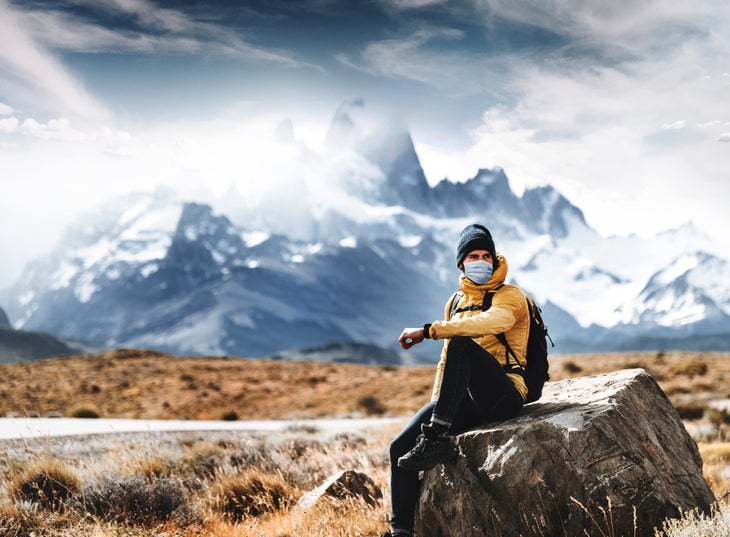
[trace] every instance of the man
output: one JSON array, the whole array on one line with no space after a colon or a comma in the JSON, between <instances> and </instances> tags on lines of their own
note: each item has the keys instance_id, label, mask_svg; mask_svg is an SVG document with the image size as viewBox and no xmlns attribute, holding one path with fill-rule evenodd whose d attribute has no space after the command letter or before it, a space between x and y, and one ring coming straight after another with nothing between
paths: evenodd
<instances>
[{"instance_id":1,"label":"man","mask_svg":"<svg viewBox=\"0 0 730 537\"><path fill-rule=\"evenodd\" d=\"M508 268L506 259L496 251L490 231L482 225L472 223L461 232L456 251L456 265L462 272L460 279L460 292L446 303L445 320L425 324L420 328L405 328L398 339L402 348L408 349L426 339L443 339L444 343L434 385L431 401L416 414L390 445L391 477L391 530L382 537L413 536L415 510L420 491L419 473L455 458L458 454L449 433L456 434L485 422L514 418L521 410L528 392L523 377L530 321L524 293L516 286L504 284ZM517 359L508 356L505 347L495 335L504 334ZM491 307L483 312L482 306L486 293L493 293ZM459 302L452 310L452 300L460 298Z\"/></svg>"}]
</instances>

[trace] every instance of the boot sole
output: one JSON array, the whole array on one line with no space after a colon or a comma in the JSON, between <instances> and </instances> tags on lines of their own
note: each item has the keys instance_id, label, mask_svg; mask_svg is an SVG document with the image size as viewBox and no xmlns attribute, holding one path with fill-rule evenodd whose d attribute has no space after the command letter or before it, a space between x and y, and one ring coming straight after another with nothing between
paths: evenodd
<instances>
[{"instance_id":1,"label":"boot sole","mask_svg":"<svg viewBox=\"0 0 730 537\"><path fill-rule=\"evenodd\" d=\"M397 466L402 469L412 471L427 471L432 469L439 464L449 462L454 459L458 456L458 452L455 451L447 457L441 460L428 464L428 465L416 463L412 463L407 459L400 458L398 461Z\"/></svg>"}]
</instances>

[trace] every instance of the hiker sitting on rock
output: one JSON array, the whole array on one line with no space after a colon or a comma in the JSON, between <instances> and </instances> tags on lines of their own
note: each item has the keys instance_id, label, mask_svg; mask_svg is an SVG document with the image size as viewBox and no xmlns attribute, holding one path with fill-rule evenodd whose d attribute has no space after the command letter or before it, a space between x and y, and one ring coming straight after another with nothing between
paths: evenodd
<instances>
[{"instance_id":1,"label":"hiker sitting on rock","mask_svg":"<svg viewBox=\"0 0 730 537\"><path fill-rule=\"evenodd\" d=\"M445 307L445 320L426 324L418 328L405 328L399 338L400 347L408 349L427 338L444 340L431 400L411 420L390 445L391 477L392 529L383 536L413 535L414 515L420 491L419 471L429 470L439 463L453 459L458 453L448 434L457 434L485 422L508 419L518 414L526 401L527 389L523 376L530 321L525 296L518 287L504 284L508 268L506 259L496 251L490 232L483 226L473 223L460 233L456 255L456 265L463 272L460 278L460 292ZM510 356L496 335L503 333L515 357ZM485 311L483 306L486 294L491 294L491 307Z\"/></svg>"}]
</instances>

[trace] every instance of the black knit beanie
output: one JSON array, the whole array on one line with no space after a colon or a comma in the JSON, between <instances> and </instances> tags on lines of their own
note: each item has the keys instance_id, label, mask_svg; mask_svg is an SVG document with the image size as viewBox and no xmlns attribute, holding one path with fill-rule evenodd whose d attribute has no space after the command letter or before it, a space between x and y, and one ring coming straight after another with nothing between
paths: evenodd
<instances>
[{"instance_id":1,"label":"black knit beanie","mask_svg":"<svg viewBox=\"0 0 730 537\"><path fill-rule=\"evenodd\" d=\"M457 247L456 255L457 267L461 265L467 254L474 250L485 250L489 251L496 263L496 254L494 242L488 229L480 224L472 224L463 229L460 235Z\"/></svg>"}]
</instances>

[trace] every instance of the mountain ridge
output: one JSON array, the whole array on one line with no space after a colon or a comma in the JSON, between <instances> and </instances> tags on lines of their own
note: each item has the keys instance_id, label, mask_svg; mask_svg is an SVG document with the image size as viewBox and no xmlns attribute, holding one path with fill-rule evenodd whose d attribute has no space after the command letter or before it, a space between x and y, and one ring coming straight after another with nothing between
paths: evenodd
<instances>
[{"instance_id":1,"label":"mountain ridge","mask_svg":"<svg viewBox=\"0 0 730 537\"><path fill-rule=\"evenodd\" d=\"M358 126L362 103L346 103L334 117L330 142L321 155L305 154L308 165L321 158L315 169L331 170L330 163L349 163L331 176L307 176L305 166L296 188L303 196L278 198L275 212L268 203L253 205L233 192L207 203L182 199L170 190L131 194L95 211L70 228L57 250L31 264L17 283L0 292L0 300L17 326L70 338L97 341L107 346L134 346L181 354L264 356L300 349L355 343L400 352L395 341L401 328L443 317L444 304L459 283L453 253L460 228L477 220L487 225L510 265L510 280L537 298L560 352L613 350L622 346L644 350L643 345L689 348L692 338L707 336L719 350L730 348L730 293L728 261L708 252L712 246L692 224L651 237L602 237L588 225L582 211L550 185L528 189L517 197L503 168L482 169L464 183L441 182L429 187L407 130L401 124ZM410 353L418 360L433 361L438 355L438 346L425 345ZM669 318L674 304L690 316L684 324ZM683 256L695 264L678 272Z\"/></svg>"}]
</instances>

